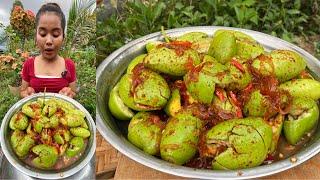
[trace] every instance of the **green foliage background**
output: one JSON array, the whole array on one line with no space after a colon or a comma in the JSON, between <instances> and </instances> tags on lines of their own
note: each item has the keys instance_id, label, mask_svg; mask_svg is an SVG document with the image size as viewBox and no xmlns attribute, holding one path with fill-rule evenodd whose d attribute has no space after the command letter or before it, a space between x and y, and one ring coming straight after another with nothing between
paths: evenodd
<instances>
[{"instance_id":1,"label":"green foliage background","mask_svg":"<svg viewBox=\"0 0 320 180\"><path fill-rule=\"evenodd\" d=\"M160 31L160 27L163 26L167 29L190 26L201 26L206 25L227 26L251 29L273 35L281 38L290 42L297 42L296 38L303 38L305 42L310 40L308 38L320 33L320 19L319 0L266 0L262 1L254 0L162 0L152 0L148 1L138 0L127 0L123 1L112 1L114 9L111 16L106 16L106 11L110 11L106 5L101 5L98 10L97 35L97 40L96 44L97 50L97 59L99 63L112 52L126 43L132 40L153 32ZM319 58L319 42L314 42L313 47L315 47Z\"/></svg>"}]
</instances>

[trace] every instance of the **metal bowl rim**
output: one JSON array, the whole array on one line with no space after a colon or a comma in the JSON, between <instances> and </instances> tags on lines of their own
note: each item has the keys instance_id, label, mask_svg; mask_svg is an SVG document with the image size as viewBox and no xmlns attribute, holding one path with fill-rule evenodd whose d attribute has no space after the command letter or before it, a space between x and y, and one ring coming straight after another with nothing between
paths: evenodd
<instances>
[{"instance_id":1,"label":"metal bowl rim","mask_svg":"<svg viewBox=\"0 0 320 180\"><path fill-rule=\"evenodd\" d=\"M294 167L308 160L320 152L320 140L314 143L294 156L299 160L293 164L289 158L267 165L259 166L252 168L237 170L220 171L218 170L207 170L190 168L176 165L146 154L136 148L137 149L128 149L127 145L122 142L123 140L113 132L111 128L105 125L99 111L99 106L96 109L96 117L97 129L106 140L113 146L123 154L137 162L157 170L167 173L183 177L193 178L214 179L244 179L261 177L270 175L281 172ZM221 29L234 30L265 36L293 49L312 61L318 67L320 67L320 62L310 54L301 48L281 39L261 32L245 29L229 27L215 26L195 26L193 27L188 27L166 30L166 33L170 36L170 34L197 31L205 31L212 30L210 31ZM149 39L159 37L161 37L161 32L155 32L132 41L121 47L108 56L98 67L96 73L96 80L97 84L102 73L109 63L123 52L133 46L140 43L145 42Z\"/></svg>"},{"instance_id":2,"label":"metal bowl rim","mask_svg":"<svg viewBox=\"0 0 320 180\"><path fill-rule=\"evenodd\" d=\"M3 119L1 126L1 132L0 136L1 146L3 153L12 166L14 166L16 169L25 174L32 177L44 179L57 179L66 178L78 172L88 164L92 158L95 152L96 146L96 132L95 123L89 112L77 101L67 96L55 93L37 93L30 96L24 98L15 103L8 111ZM47 173L37 173L25 167L19 163L18 164L14 158L10 156L9 150L6 146L5 140L4 133L8 127L5 127L7 121L11 121L9 116L12 112L16 111L16 108L20 107L31 99L35 99L39 97L45 97L53 97L61 99L66 101L72 104L77 108L84 112L86 114L86 118L88 122L89 129L93 130L91 136L93 136L93 141L91 147L85 147L90 149L87 155L79 164L72 168L62 172L46 174Z\"/></svg>"}]
</instances>

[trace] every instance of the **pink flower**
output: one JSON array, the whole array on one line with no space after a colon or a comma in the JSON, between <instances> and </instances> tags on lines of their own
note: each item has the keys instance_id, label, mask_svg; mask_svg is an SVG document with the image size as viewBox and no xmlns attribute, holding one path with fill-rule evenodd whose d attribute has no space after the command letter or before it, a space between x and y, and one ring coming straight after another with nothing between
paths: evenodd
<instances>
[{"instance_id":1,"label":"pink flower","mask_svg":"<svg viewBox=\"0 0 320 180\"><path fill-rule=\"evenodd\" d=\"M17 6L17 4L14 8L15 11L19 11L22 10L21 6Z\"/></svg>"},{"instance_id":2,"label":"pink flower","mask_svg":"<svg viewBox=\"0 0 320 180\"><path fill-rule=\"evenodd\" d=\"M35 17L35 15L31 10L27 10L26 13L30 16Z\"/></svg>"}]
</instances>

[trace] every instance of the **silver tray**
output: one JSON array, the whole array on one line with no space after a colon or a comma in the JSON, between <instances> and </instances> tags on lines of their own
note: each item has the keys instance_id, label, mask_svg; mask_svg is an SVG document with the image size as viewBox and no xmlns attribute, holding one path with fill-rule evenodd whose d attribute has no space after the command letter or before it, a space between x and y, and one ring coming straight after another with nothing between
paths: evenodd
<instances>
[{"instance_id":1,"label":"silver tray","mask_svg":"<svg viewBox=\"0 0 320 180\"><path fill-rule=\"evenodd\" d=\"M138 55L145 52L145 45L148 41L163 40L163 36L158 32L143 37L133 41L118 49L104 60L97 69L96 77L97 87L97 105L96 114L97 128L104 138L119 151L130 158L144 165L166 173L184 177L210 179L243 179L261 177L277 173L294 167L304 162L317 154L320 150L320 129L318 128L312 140L295 155L297 162L292 163L289 158L269 164L252 168L239 170L209 170L197 169L176 165L146 154L130 143L125 136L126 130L122 128L124 122L119 122L111 116L107 103L109 94L111 90L123 74L131 60ZM237 30L245 33L253 37L269 51L275 49L287 49L296 51L305 58L308 67L314 75L320 76L320 62L314 57L304 50L292 44L278 38L262 33L250 30L223 27L209 26L202 26L200 27L189 27L169 30L165 32L172 37L179 36L185 33L197 31L206 33L212 35L217 29L224 29Z\"/></svg>"},{"instance_id":2,"label":"silver tray","mask_svg":"<svg viewBox=\"0 0 320 180\"><path fill-rule=\"evenodd\" d=\"M0 167L2 171L6 168L2 164L9 160L11 166L15 167L11 172L19 172L25 174L23 175L16 174L21 177L25 176L26 177L30 176L32 177L46 179L59 179L66 178L75 174L83 169L91 160L94 155L96 146L96 131L95 124L89 112L79 103L75 100L63 95L54 93L38 93L27 97L20 100L11 107L6 114L2 121L0 133L1 149L5 157L2 157L3 162L2 162ZM9 133L10 129L9 126L9 122L12 116L28 101L35 100L40 97L53 98L53 97L64 100L70 103L80 110L85 113L88 126L91 133L86 149L80 159L70 166L60 170L43 170L31 167L22 162L15 154L10 144L9 137ZM7 174L7 172L4 172L10 177L2 177L5 178L11 178L11 174Z\"/></svg>"}]
</instances>

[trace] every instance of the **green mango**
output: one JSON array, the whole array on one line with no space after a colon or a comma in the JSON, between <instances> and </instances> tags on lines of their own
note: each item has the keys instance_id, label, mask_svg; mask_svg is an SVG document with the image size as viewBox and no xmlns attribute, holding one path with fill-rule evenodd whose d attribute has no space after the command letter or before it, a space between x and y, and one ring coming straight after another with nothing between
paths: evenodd
<instances>
[{"instance_id":1,"label":"green mango","mask_svg":"<svg viewBox=\"0 0 320 180\"><path fill-rule=\"evenodd\" d=\"M312 79L296 79L284 83L279 86L279 88L288 91L292 96L297 97L304 97L311 98L315 100L318 100L320 97L320 82Z\"/></svg>"},{"instance_id":2,"label":"green mango","mask_svg":"<svg viewBox=\"0 0 320 180\"><path fill-rule=\"evenodd\" d=\"M41 115L39 116L37 116L36 121L34 125L34 129L37 133L41 133L42 129L45 128L51 128L52 126L52 125L49 118L45 116ZM56 121L52 121L52 122L55 126L57 122Z\"/></svg>"},{"instance_id":3,"label":"green mango","mask_svg":"<svg viewBox=\"0 0 320 180\"><path fill-rule=\"evenodd\" d=\"M54 141L59 144L65 144L70 141L71 137L70 131L65 129L57 129L55 132L54 136L53 137Z\"/></svg>"},{"instance_id":4,"label":"green mango","mask_svg":"<svg viewBox=\"0 0 320 180\"><path fill-rule=\"evenodd\" d=\"M54 147L44 144L39 144L41 145L37 145L32 148L32 152L39 156L35 158L32 161L35 166L39 168L45 169L50 168L54 166L58 158L58 150Z\"/></svg>"},{"instance_id":5,"label":"green mango","mask_svg":"<svg viewBox=\"0 0 320 180\"><path fill-rule=\"evenodd\" d=\"M165 47L160 47L155 49L148 53L148 54L144 59L144 65L149 68L155 71L175 76L181 76L185 75L187 71L187 67L186 64L191 62L194 66L200 63L200 58L197 52L191 48L189 49L184 50L182 55L178 55L174 49L172 49Z\"/></svg>"},{"instance_id":6,"label":"green mango","mask_svg":"<svg viewBox=\"0 0 320 180\"><path fill-rule=\"evenodd\" d=\"M195 117L188 113L179 113L174 117L170 117L168 122L163 132L160 145L160 150L161 158L167 161L180 165L184 164L191 159L195 155L197 151L197 147L199 139L200 131L203 125L201 120Z\"/></svg>"},{"instance_id":7,"label":"green mango","mask_svg":"<svg viewBox=\"0 0 320 180\"><path fill-rule=\"evenodd\" d=\"M58 127L59 123L59 117L58 116L54 114L55 115L52 115L49 119L49 125L51 128L55 128Z\"/></svg>"},{"instance_id":8,"label":"green mango","mask_svg":"<svg viewBox=\"0 0 320 180\"><path fill-rule=\"evenodd\" d=\"M138 56L133 59L130 63L127 68L127 72L128 74L132 73L132 71L137 64L142 63L143 63L143 61L146 56L146 54L142 54Z\"/></svg>"},{"instance_id":9,"label":"green mango","mask_svg":"<svg viewBox=\"0 0 320 180\"><path fill-rule=\"evenodd\" d=\"M82 137L82 138L86 138L90 137L90 131L84 128L80 127L75 127L77 128L71 128L70 131L73 136Z\"/></svg>"},{"instance_id":10,"label":"green mango","mask_svg":"<svg viewBox=\"0 0 320 180\"><path fill-rule=\"evenodd\" d=\"M139 148L143 150L145 152L151 155L155 155L159 154L160 148L160 142L162 134L162 130L164 126L164 124L160 119L159 117L148 112L138 112L131 120L128 129L128 137L129 141Z\"/></svg>"},{"instance_id":11,"label":"green mango","mask_svg":"<svg viewBox=\"0 0 320 180\"><path fill-rule=\"evenodd\" d=\"M69 113L68 112L75 109L75 107L70 103L66 101L54 98L51 98L50 101L52 101L56 103L57 107L58 107L64 111L65 113Z\"/></svg>"},{"instance_id":12,"label":"green mango","mask_svg":"<svg viewBox=\"0 0 320 180\"><path fill-rule=\"evenodd\" d=\"M64 144L65 142L62 136L61 135L56 133L53 137L55 142L58 144Z\"/></svg>"},{"instance_id":13,"label":"green mango","mask_svg":"<svg viewBox=\"0 0 320 180\"><path fill-rule=\"evenodd\" d=\"M284 129L284 134L288 142L293 145L297 144L305 134L309 132L314 128L315 128L318 122L319 116L319 109L317 104L313 99L302 97L304 98L294 98L292 104L289 114L286 116L283 129Z\"/></svg>"},{"instance_id":14,"label":"green mango","mask_svg":"<svg viewBox=\"0 0 320 180\"><path fill-rule=\"evenodd\" d=\"M256 58L258 56L264 53L264 49L262 45L258 44L257 42L245 41L237 41L237 53L236 53L240 58L247 59L247 60L250 59Z\"/></svg>"},{"instance_id":15,"label":"green mango","mask_svg":"<svg viewBox=\"0 0 320 180\"><path fill-rule=\"evenodd\" d=\"M245 115L248 116L263 117L271 105L267 98L264 97L260 92L260 90L254 90L250 95L249 99L245 104L244 108L243 109Z\"/></svg>"},{"instance_id":16,"label":"green mango","mask_svg":"<svg viewBox=\"0 0 320 180\"><path fill-rule=\"evenodd\" d=\"M83 118L82 116L71 113L69 113L65 115L65 119L68 127L76 127L80 126L83 122Z\"/></svg>"},{"instance_id":17,"label":"green mango","mask_svg":"<svg viewBox=\"0 0 320 180\"><path fill-rule=\"evenodd\" d=\"M275 118L268 120L269 125L273 128L272 129L273 135L269 153L271 154L275 152L277 147L280 136L282 131L284 119L284 115L278 114Z\"/></svg>"},{"instance_id":18,"label":"green mango","mask_svg":"<svg viewBox=\"0 0 320 180\"><path fill-rule=\"evenodd\" d=\"M32 138L31 135L26 134L22 131L18 130L15 130L11 136L10 141L11 139L11 144L13 148L15 153L21 158L25 157L29 152L29 151L33 145L34 147L35 142Z\"/></svg>"},{"instance_id":19,"label":"green mango","mask_svg":"<svg viewBox=\"0 0 320 180\"><path fill-rule=\"evenodd\" d=\"M306 67L306 63L304 59L297 53L293 51L287 50L272 50L270 54L271 57L275 68L275 74L277 78L280 82L284 82L293 78L294 77L298 76Z\"/></svg>"},{"instance_id":20,"label":"green mango","mask_svg":"<svg viewBox=\"0 0 320 180\"><path fill-rule=\"evenodd\" d=\"M261 73L263 75L273 75L273 73L280 82L284 82L293 78L297 76L306 68L306 64L304 59L297 53L293 51L287 50L272 50L268 55L260 56L253 61L253 66L256 71Z\"/></svg>"},{"instance_id":21,"label":"green mango","mask_svg":"<svg viewBox=\"0 0 320 180\"><path fill-rule=\"evenodd\" d=\"M200 39L209 37L208 36L206 33L200 32L189 32L191 33L186 33L181 36L177 37L176 40L179 41L188 41L192 43L196 42Z\"/></svg>"},{"instance_id":22,"label":"green mango","mask_svg":"<svg viewBox=\"0 0 320 180\"><path fill-rule=\"evenodd\" d=\"M174 89L171 94L171 96L169 100L164 109L164 111L165 111L167 115L171 116L175 116L181 109L181 98L180 94L179 89Z\"/></svg>"},{"instance_id":23,"label":"green mango","mask_svg":"<svg viewBox=\"0 0 320 180\"><path fill-rule=\"evenodd\" d=\"M42 110L41 104L40 104L36 101L32 102L29 102L25 103L22 107L22 112L29 117L34 118L37 116L39 116L41 114L41 110Z\"/></svg>"},{"instance_id":24,"label":"green mango","mask_svg":"<svg viewBox=\"0 0 320 180\"><path fill-rule=\"evenodd\" d=\"M141 77L141 83L137 84L134 90L132 86L133 84L133 75L125 74L121 79L119 83L119 95L125 105L132 109L139 111L157 110L163 108L166 104L170 96L170 90L168 85L164 78L158 74L148 69L143 69L139 75L139 80Z\"/></svg>"},{"instance_id":25,"label":"green mango","mask_svg":"<svg viewBox=\"0 0 320 180\"><path fill-rule=\"evenodd\" d=\"M236 39L236 43L237 49L236 55L245 60L251 59L256 57L264 53L264 49L263 46L258 43L250 36L246 34L239 31L229 30L217 30L214 35L215 36L216 36L224 32L228 32L233 34L234 35Z\"/></svg>"},{"instance_id":26,"label":"green mango","mask_svg":"<svg viewBox=\"0 0 320 180\"><path fill-rule=\"evenodd\" d=\"M204 55L202 62L206 62L209 61L213 63L218 64L218 61L214 58L213 57L208 55Z\"/></svg>"},{"instance_id":27,"label":"green mango","mask_svg":"<svg viewBox=\"0 0 320 180\"><path fill-rule=\"evenodd\" d=\"M209 38L207 34L206 33L198 32L189 32L191 33L187 33L181 36L176 39L178 41L188 41L192 43L192 45L191 47L199 53L207 54L212 40L212 38Z\"/></svg>"},{"instance_id":28,"label":"green mango","mask_svg":"<svg viewBox=\"0 0 320 180\"><path fill-rule=\"evenodd\" d=\"M161 41L151 41L146 44L146 49L148 53L152 50L157 48L158 44L159 45L164 43Z\"/></svg>"},{"instance_id":29,"label":"green mango","mask_svg":"<svg viewBox=\"0 0 320 180\"><path fill-rule=\"evenodd\" d=\"M187 87L188 92L190 93L193 98L202 103L209 104L212 102L214 92L215 88L215 81L216 77L209 75L208 75L201 70L200 72L196 72L190 71L184 76L184 81ZM205 63L210 63L211 65L210 61ZM206 65L203 65L203 69Z\"/></svg>"},{"instance_id":30,"label":"green mango","mask_svg":"<svg viewBox=\"0 0 320 180\"><path fill-rule=\"evenodd\" d=\"M21 130L25 130L28 126L29 122L27 116L20 111L18 113L14 114L10 120L9 125L9 127L13 130L17 129Z\"/></svg>"},{"instance_id":31,"label":"green mango","mask_svg":"<svg viewBox=\"0 0 320 180\"><path fill-rule=\"evenodd\" d=\"M115 87L111 90L109 99L108 103L109 109L112 115L116 118L120 120L129 120L134 116L134 112L128 107L126 106L122 100L119 95L119 83L117 83Z\"/></svg>"},{"instance_id":32,"label":"green mango","mask_svg":"<svg viewBox=\"0 0 320 180\"><path fill-rule=\"evenodd\" d=\"M49 117L50 117L57 111L57 107L55 103L53 104L47 104L43 107L42 112L43 115Z\"/></svg>"},{"instance_id":33,"label":"green mango","mask_svg":"<svg viewBox=\"0 0 320 180\"><path fill-rule=\"evenodd\" d=\"M206 137L206 144L210 152L218 152L214 155L213 153L214 159L212 162L212 169L238 169L254 167L260 165L264 161L267 156L271 144L272 138L272 128L261 118L248 117L243 119L235 119L222 122L212 128L207 132ZM220 152L218 148L222 149L220 148L223 147L224 151Z\"/></svg>"},{"instance_id":34,"label":"green mango","mask_svg":"<svg viewBox=\"0 0 320 180\"><path fill-rule=\"evenodd\" d=\"M184 81L186 85L188 91L191 95L193 98L202 103L209 104L211 103L214 95L215 86L216 84L220 86L220 87L224 87L228 85L231 81L231 77L228 75L227 70L228 72L227 67L219 63L211 61L205 61L199 65L195 67L195 69L199 69L199 71L189 71L184 77Z\"/></svg>"},{"instance_id":35,"label":"green mango","mask_svg":"<svg viewBox=\"0 0 320 180\"><path fill-rule=\"evenodd\" d=\"M236 54L237 50L236 39L233 33L227 31L223 32L222 32L217 35L215 35L212 41L207 54L213 57L219 62L223 64L224 64L230 61L232 57L234 57Z\"/></svg>"},{"instance_id":36,"label":"green mango","mask_svg":"<svg viewBox=\"0 0 320 180\"><path fill-rule=\"evenodd\" d=\"M214 38L220 34L224 32L228 32L233 34L235 37L237 42L241 42L245 41L250 42L256 42L255 39L248 35L239 31L232 30L220 29L218 30L214 33Z\"/></svg>"},{"instance_id":37,"label":"green mango","mask_svg":"<svg viewBox=\"0 0 320 180\"><path fill-rule=\"evenodd\" d=\"M73 137L70 142L70 144L68 148L67 148L65 152L66 152L66 156L71 157L73 157L79 154L85 146L85 144L83 138L79 137Z\"/></svg>"},{"instance_id":38,"label":"green mango","mask_svg":"<svg viewBox=\"0 0 320 180\"><path fill-rule=\"evenodd\" d=\"M268 76L275 75L275 68L272 59L270 55L261 55L259 56L253 60L252 65L252 67L255 72L255 73L259 74L263 76Z\"/></svg>"},{"instance_id":39,"label":"green mango","mask_svg":"<svg viewBox=\"0 0 320 180\"><path fill-rule=\"evenodd\" d=\"M241 90L248 86L252 79L251 75L248 69L246 64L243 64L240 62L235 58L233 58L230 63L229 61L226 65L229 70L229 77L231 78L231 82L227 87L228 89L235 90L233 89ZM235 64L239 64L243 69L239 69Z\"/></svg>"}]
</instances>

